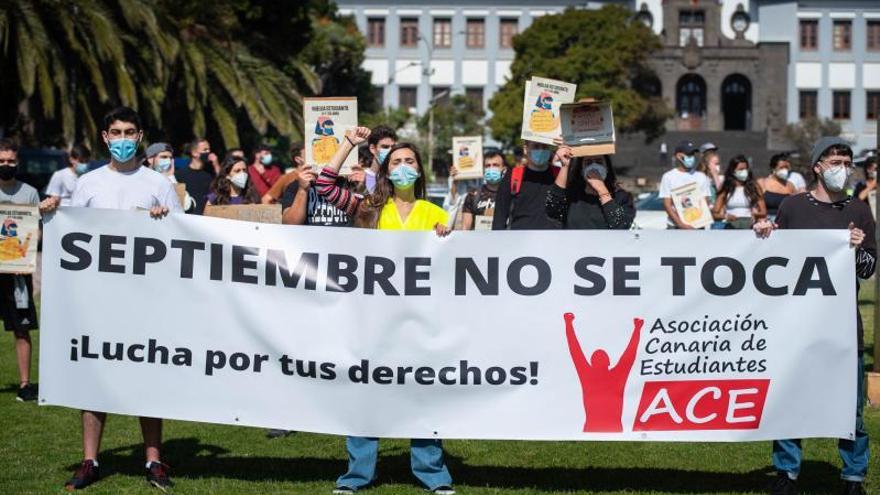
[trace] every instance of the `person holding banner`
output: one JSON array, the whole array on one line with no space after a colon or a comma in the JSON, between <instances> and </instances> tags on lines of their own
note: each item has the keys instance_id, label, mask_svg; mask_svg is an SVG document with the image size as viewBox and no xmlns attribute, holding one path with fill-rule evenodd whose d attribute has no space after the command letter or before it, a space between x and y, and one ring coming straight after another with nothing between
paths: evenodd
<instances>
[{"instance_id":1,"label":"person holding banner","mask_svg":"<svg viewBox=\"0 0 880 495\"><path fill-rule=\"evenodd\" d=\"M54 198L58 201L60 206L69 206L71 197L76 186L76 182L79 176L88 172L90 155L88 149L80 145L73 146L68 154L68 166L63 169L55 171L51 177L45 191L47 196Z\"/></svg>"},{"instance_id":2,"label":"person holding banner","mask_svg":"<svg viewBox=\"0 0 880 495\"><path fill-rule=\"evenodd\" d=\"M247 166L244 160L233 157L228 157L222 162L220 172L211 185L210 191L206 197L206 205L236 205L255 204L259 203L257 194L247 172Z\"/></svg>"},{"instance_id":3,"label":"person holding banner","mask_svg":"<svg viewBox=\"0 0 880 495\"><path fill-rule=\"evenodd\" d=\"M874 220L867 204L847 195L845 188L852 166L852 150L846 141L837 137L822 137L815 145L811 154L812 168L816 178L816 187L810 191L789 196L781 203L775 223L765 219L756 223L754 229L759 237L767 238L774 229L850 229L850 246L855 249L855 270L858 278L867 279L875 273L877 257ZM843 463L844 495L860 495L866 493L863 484L869 464L869 440L863 417L865 396L863 321L856 305L857 324L855 329L845 329L840 338L857 338L858 352L856 372L857 376L855 434L854 439L840 439L838 443L839 454ZM773 442L773 462L778 474L771 493L780 495L797 494L796 481L800 472L802 456L801 441L796 439L784 439ZM841 331L833 328L828 331Z\"/></svg>"},{"instance_id":4,"label":"person holding banner","mask_svg":"<svg viewBox=\"0 0 880 495\"><path fill-rule=\"evenodd\" d=\"M125 210L148 210L151 217L158 219L165 217L169 213L183 213L177 194L171 182L163 175L149 168L142 166L136 158L137 149L143 137L141 122L137 113L129 107L119 107L109 112L104 118L103 140L111 155L110 164L83 175L79 180L71 201L72 207L103 208ZM107 413L92 411L82 411L83 460L73 475L64 485L68 491L85 488L100 478L97 458ZM140 422L145 448L147 482L164 491L173 485L168 474L169 467L160 461L160 449L162 433L162 419L141 417Z\"/></svg>"},{"instance_id":5,"label":"person holding banner","mask_svg":"<svg viewBox=\"0 0 880 495\"><path fill-rule=\"evenodd\" d=\"M618 186L610 155L572 158L571 148L563 146L556 152L562 166L553 186L548 192L545 203L547 215L560 221L565 229L629 229L635 217L635 210L633 196Z\"/></svg>"},{"instance_id":6,"label":"person holding banner","mask_svg":"<svg viewBox=\"0 0 880 495\"><path fill-rule=\"evenodd\" d=\"M488 151L483 155L484 183L479 190L470 191L466 196L463 203L462 224L462 230L484 230L481 226L486 225L485 230L491 230L495 207L495 201L499 185L509 168L503 154L498 151Z\"/></svg>"},{"instance_id":7,"label":"person holding banner","mask_svg":"<svg viewBox=\"0 0 880 495\"><path fill-rule=\"evenodd\" d=\"M750 229L756 220L766 217L767 209L764 201L763 192L756 179L745 156L738 155L731 158L725 172L724 181L718 193L712 214L716 220L724 220L726 224L725 229Z\"/></svg>"},{"instance_id":8,"label":"person holding banner","mask_svg":"<svg viewBox=\"0 0 880 495\"><path fill-rule=\"evenodd\" d=\"M673 190L687 186L694 185L701 196L705 198L707 205L711 196L710 182L705 174L696 170L697 160L697 148L691 141L681 141L676 147L674 151L675 167L662 175L659 191L659 197L663 199L664 208L668 214L667 229L673 229L694 230L693 226L686 222L679 214L674 204L673 197Z\"/></svg>"},{"instance_id":9,"label":"person holding banner","mask_svg":"<svg viewBox=\"0 0 880 495\"><path fill-rule=\"evenodd\" d=\"M371 129L358 127L347 132L332 160L321 172L316 182L318 193L337 207L353 217L355 226L383 230L434 231L440 236L448 235L448 217L445 211L424 199L426 195L424 171L419 153L412 144L398 143L391 147L379 168L373 193L365 197L351 192L337 183L338 171L350 152L369 138ZM412 439L411 444L411 466L413 474L429 490L438 495L454 495L451 476L443 458L442 442L437 439ZM346 437L346 447L349 457L348 471L338 478L333 494L350 494L371 484L375 478L379 444L378 438Z\"/></svg>"},{"instance_id":10,"label":"person holding banner","mask_svg":"<svg viewBox=\"0 0 880 495\"><path fill-rule=\"evenodd\" d=\"M504 177L499 185L493 221L493 230L540 230L556 229L561 226L558 221L547 216L545 204L548 192L554 184L555 174L550 165L554 152L550 145L532 141L524 141L523 154L526 165L516 167Z\"/></svg>"}]
</instances>

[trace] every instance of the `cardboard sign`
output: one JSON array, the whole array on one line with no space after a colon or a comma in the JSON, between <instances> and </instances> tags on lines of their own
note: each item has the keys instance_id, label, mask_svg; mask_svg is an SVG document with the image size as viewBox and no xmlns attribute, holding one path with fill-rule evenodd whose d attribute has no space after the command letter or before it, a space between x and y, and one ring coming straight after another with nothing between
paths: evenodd
<instances>
[{"instance_id":1,"label":"cardboard sign","mask_svg":"<svg viewBox=\"0 0 880 495\"><path fill-rule=\"evenodd\" d=\"M576 85L556 80L535 77L526 82L525 90L521 136L523 140L533 141L552 145L554 138L561 137L560 114L560 105L574 101Z\"/></svg>"},{"instance_id":2,"label":"cardboard sign","mask_svg":"<svg viewBox=\"0 0 880 495\"><path fill-rule=\"evenodd\" d=\"M468 136L466 137L452 137L453 159L453 164L459 170L454 180L462 180L482 178L483 174L482 145L482 136Z\"/></svg>"},{"instance_id":3,"label":"cardboard sign","mask_svg":"<svg viewBox=\"0 0 880 495\"><path fill-rule=\"evenodd\" d=\"M607 102L598 102L588 99L574 103L561 105L560 109L562 138L566 145L571 147L574 156L585 156L614 154L616 138L611 104Z\"/></svg>"},{"instance_id":4,"label":"cardboard sign","mask_svg":"<svg viewBox=\"0 0 880 495\"><path fill-rule=\"evenodd\" d=\"M713 222L713 218L705 197L703 195L696 182L670 190L671 191L673 203L679 216L683 222L697 229L703 228L709 225Z\"/></svg>"},{"instance_id":5,"label":"cardboard sign","mask_svg":"<svg viewBox=\"0 0 880 495\"><path fill-rule=\"evenodd\" d=\"M319 170L328 164L336 152L344 137L345 132L357 126L358 122L357 107L357 99L353 97L342 97L338 98L303 98L304 114L304 126L306 150L306 163L316 166ZM357 152L353 150L344 161L339 173L346 176L351 173L351 167L357 164Z\"/></svg>"},{"instance_id":6,"label":"cardboard sign","mask_svg":"<svg viewBox=\"0 0 880 495\"><path fill-rule=\"evenodd\" d=\"M34 273L36 266L37 247L39 239L39 227L40 215L38 206L30 205L0 204L0 273Z\"/></svg>"},{"instance_id":7,"label":"cardboard sign","mask_svg":"<svg viewBox=\"0 0 880 495\"><path fill-rule=\"evenodd\" d=\"M253 204L249 205L205 205L204 216L223 218L261 223L276 224L281 224L282 212L282 205L278 204Z\"/></svg>"}]
</instances>

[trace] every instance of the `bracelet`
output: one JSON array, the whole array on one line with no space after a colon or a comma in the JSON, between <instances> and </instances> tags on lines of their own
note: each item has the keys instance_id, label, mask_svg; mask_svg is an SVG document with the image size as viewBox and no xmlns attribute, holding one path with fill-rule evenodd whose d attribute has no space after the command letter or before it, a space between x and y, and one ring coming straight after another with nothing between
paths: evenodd
<instances>
[{"instance_id":1,"label":"bracelet","mask_svg":"<svg viewBox=\"0 0 880 495\"><path fill-rule=\"evenodd\" d=\"M350 138L346 135L345 137L347 141L351 144L351 146L356 148L357 147Z\"/></svg>"}]
</instances>

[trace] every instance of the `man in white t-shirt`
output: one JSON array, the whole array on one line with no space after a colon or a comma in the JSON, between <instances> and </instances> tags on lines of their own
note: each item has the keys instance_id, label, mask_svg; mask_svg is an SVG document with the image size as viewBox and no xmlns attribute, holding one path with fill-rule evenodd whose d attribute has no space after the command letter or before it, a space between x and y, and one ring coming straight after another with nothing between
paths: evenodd
<instances>
[{"instance_id":1,"label":"man in white t-shirt","mask_svg":"<svg viewBox=\"0 0 880 495\"><path fill-rule=\"evenodd\" d=\"M694 228L683 221L680 217L673 203L671 191L682 186L696 183L708 203L711 192L709 180L705 174L696 170L697 160L696 154L698 149L691 141L681 141L676 147L674 153L675 167L662 175L659 191L659 197L663 199L664 207L668 216L667 228L676 229L692 230Z\"/></svg>"},{"instance_id":2,"label":"man in white t-shirt","mask_svg":"<svg viewBox=\"0 0 880 495\"><path fill-rule=\"evenodd\" d=\"M105 115L102 135L111 155L111 163L79 177L71 202L72 207L84 207L129 210L148 210L153 218L162 218L170 212L183 213L173 184L163 175L142 165L136 158L137 148L143 137L143 133L139 117L135 111L126 107L120 107ZM82 411L84 460L71 479L66 482L65 487L68 491L84 488L99 479L97 456L106 418L106 412ZM139 418L144 441L146 460L146 481L164 491L172 486L168 473L168 466L160 461L159 453L162 433L162 420L157 418Z\"/></svg>"},{"instance_id":3,"label":"man in white t-shirt","mask_svg":"<svg viewBox=\"0 0 880 495\"><path fill-rule=\"evenodd\" d=\"M47 186L45 192L47 196L51 198L62 206L70 206L72 196L75 189L78 177L86 173L89 168L89 161L90 155L88 150L84 146L77 145L72 147L68 155L68 166L53 173Z\"/></svg>"}]
</instances>

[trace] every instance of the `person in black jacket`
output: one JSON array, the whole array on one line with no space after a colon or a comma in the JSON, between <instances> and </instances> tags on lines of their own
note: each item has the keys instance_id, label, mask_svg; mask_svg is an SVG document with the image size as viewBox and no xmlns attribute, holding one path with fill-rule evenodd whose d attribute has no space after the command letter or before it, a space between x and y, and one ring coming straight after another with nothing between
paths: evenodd
<instances>
[{"instance_id":1,"label":"person in black jacket","mask_svg":"<svg viewBox=\"0 0 880 495\"><path fill-rule=\"evenodd\" d=\"M564 146L559 148L557 155L562 165L554 184L546 194L545 207L547 216L561 222L563 229L630 229L635 216L635 209L632 195L618 186L610 155L572 158L570 148Z\"/></svg>"},{"instance_id":2,"label":"person in black jacket","mask_svg":"<svg viewBox=\"0 0 880 495\"><path fill-rule=\"evenodd\" d=\"M552 146L536 142L526 141L523 146L524 156L526 163L525 167L518 166L505 175L498 187L492 226L492 230L544 230L561 228L559 221L548 217L545 210L546 194L553 184L555 179L551 164L554 151Z\"/></svg>"}]
</instances>

